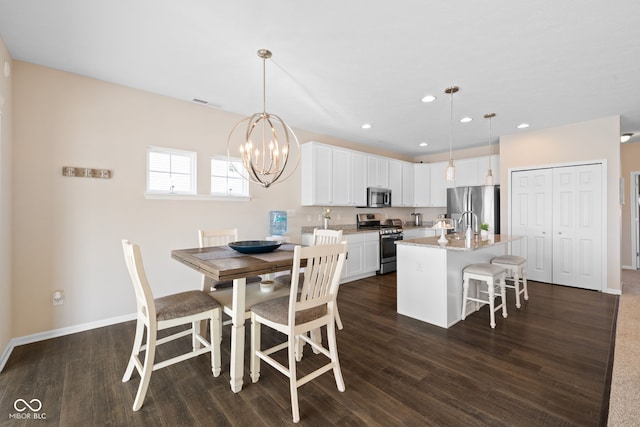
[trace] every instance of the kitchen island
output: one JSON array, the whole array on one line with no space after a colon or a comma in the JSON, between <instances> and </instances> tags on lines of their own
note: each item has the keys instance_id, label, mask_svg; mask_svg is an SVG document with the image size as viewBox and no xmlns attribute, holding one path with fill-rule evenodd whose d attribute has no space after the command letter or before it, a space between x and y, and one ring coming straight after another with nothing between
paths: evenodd
<instances>
[{"instance_id":1,"label":"kitchen island","mask_svg":"<svg viewBox=\"0 0 640 427\"><path fill-rule=\"evenodd\" d=\"M478 235L471 239L467 239L463 236L450 237L447 245L438 244L438 236L397 241L397 312L401 314L444 328L452 326L461 319L462 299L462 271L468 264L489 262L493 257L506 254L510 242L523 238L519 236L496 235L487 240L481 240Z\"/></svg>"}]
</instances>

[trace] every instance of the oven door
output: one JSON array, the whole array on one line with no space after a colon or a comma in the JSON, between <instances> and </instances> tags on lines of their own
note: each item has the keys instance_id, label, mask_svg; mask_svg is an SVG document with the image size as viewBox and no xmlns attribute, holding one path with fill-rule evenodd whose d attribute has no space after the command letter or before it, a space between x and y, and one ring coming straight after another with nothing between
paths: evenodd
<instances>
[{"instance_id":1,"label":"oven door","mask_svg":"<svg viewBox=\"0 0 640 427\"><path fill-rule=\"evenodd\" d=\"M396 248L395 241L404 239L402 232L397 234L380 235L380 267L379 274L383 274L396 271Z\"/></svg>"}]
</instances>

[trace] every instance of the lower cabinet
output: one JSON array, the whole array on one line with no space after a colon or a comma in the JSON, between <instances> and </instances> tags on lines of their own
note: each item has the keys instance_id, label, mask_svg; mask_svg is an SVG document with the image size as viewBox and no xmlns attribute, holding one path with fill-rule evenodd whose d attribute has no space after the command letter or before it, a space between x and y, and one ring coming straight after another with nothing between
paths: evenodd
<instances>
[{"instance_id":1,"label":"lower cabinet","mask_svg":"<svg viewBox=\"0 0 640 427\"><path fill-rule=\"evenodd\" d=\"M375 275L379 267L379 232L358 232L360 233L343 234L343 238L348 243L348 256L342 274L341 283L344 283ZM304 233L300 242L304 245L309 245L312 241L312 234Z\"/></svg>"},{"instance_id":2,"label":"lower cabinet","mask_svg":"<svg viewBox=\"0 0 640 427\"><path fill-rule=\"evenodd\" d=\"M435 229L424 227L426 228L418 228L406 229L408 228L403 229L403 239L406 240L413 239L417 238L432 237L436 235Z\"/></svg>"}]
</instances>

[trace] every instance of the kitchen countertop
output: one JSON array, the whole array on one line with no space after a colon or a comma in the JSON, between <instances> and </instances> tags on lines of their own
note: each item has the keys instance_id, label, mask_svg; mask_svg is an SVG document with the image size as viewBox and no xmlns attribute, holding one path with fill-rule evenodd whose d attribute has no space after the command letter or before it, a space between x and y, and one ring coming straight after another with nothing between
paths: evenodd
<instances>
[{"instance_id":1,"label":"kitchen countertop","mask_svg":"<svg viewBox=\"0 0 640 427\"><path fill-rule=\"evenodd\" d=\"M479 235L474 236L471 240L469 244L467 244L464 234L451 234L447 236L449 243L442 245L438 243L439 236L395 241L395 245L405 245L427 247L456 251L473 251L499 245L502 245L522 238L522 236L502 235L494 235L493 239L481 240Z\"/></svg>"},{"instance_id":2,"label":"kitchen countertop","mask_svg":"<svg viewBox=\"0 0 640 427\"><path fill-rule=\"evenodd\" d=\"M343 230L343 234L350 234L372 232L377 232L377 229L358 229L356 224L339 224L335 225L331 225L327 228L334 230ZM431 224L424 224L420 226L416 226L415 224L403 223L402 227L404 230L421 229L432 229ZM303 226L301 232L303 234L311 234L315 228L323 228L322 224L317 226Z\"/></svg>"}]
</instances>

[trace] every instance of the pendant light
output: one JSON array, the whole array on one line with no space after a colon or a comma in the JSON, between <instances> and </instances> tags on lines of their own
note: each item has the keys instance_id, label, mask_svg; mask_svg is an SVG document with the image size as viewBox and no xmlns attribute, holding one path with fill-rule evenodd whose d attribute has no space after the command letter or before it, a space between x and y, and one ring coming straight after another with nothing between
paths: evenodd
<instances>
[{"instance_id":1,"label":"pendant light","mask_svg":"<svg viewBox=\"0 0 640 427\"><path fill-rule=\"evenodd\" d=\"M450 132L449 155L449 163L445 171L445 177L447 181L455 181L455 168L453 162L452 153L453 131L453 94L459 91L459 86L452 86L445 89L445 93L450 95Z\"/></svg>"},{"instance_id":2,"label":"pendant light","mask_svg":"<svg viewBox=\"0 0 640 427\"><path fill-rule=\"evenodd\" d=\"M494 185L494 181L493 172L491 166L491 157L492 151L491 153L492 135L492 118L497 115L494 113L488 113L484 115L484 118L488 118L489 122L489 165L487 173L485 180L485 185Z\"/></svg>"},{"instance_id":3,"label":"pendant light","mask_svg":"<svg viewBox=\"0 0 640 427\"><path fill-rule=\"evenodd\" d=\"M234 156L232 152L239 152L246 174L240 173L245 179L267 188L274 183L283 181L290 177L297 167L300 155L299 142L293 131L279 116L266 112L266 60L272 57L272 52L265 49L259 49L256 54L263 60L263 98L262 111L244 119L237 123L231 131L227 140L227 153L230 164ZM288 174L284 173L291 160L290 156L292 145L295 145L295 154L297 158L293 167L289 167ZM247 124L246 130L235 135L236 131L243 123Z\"/></svg>"}]
</instances>

